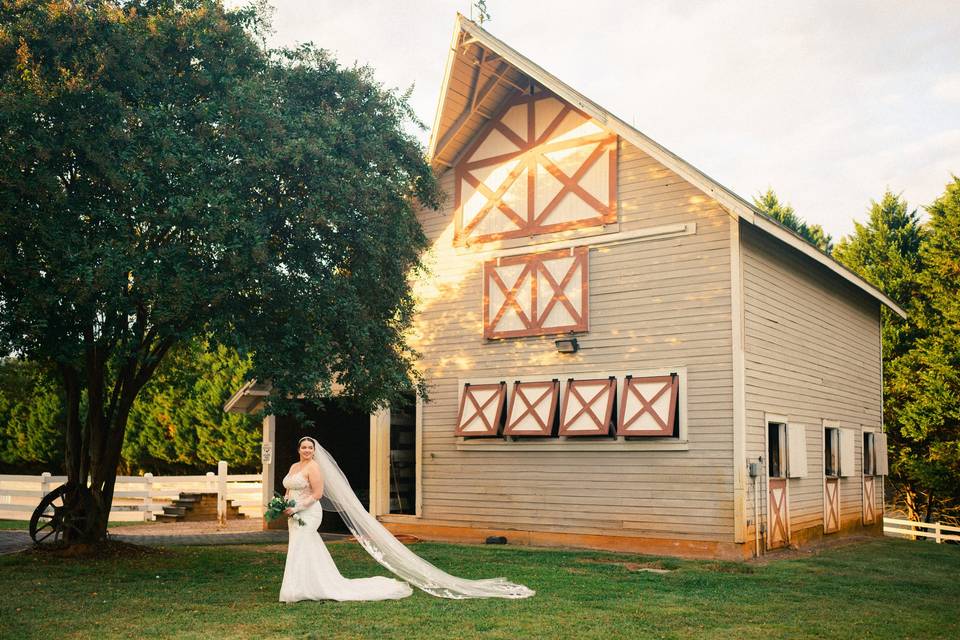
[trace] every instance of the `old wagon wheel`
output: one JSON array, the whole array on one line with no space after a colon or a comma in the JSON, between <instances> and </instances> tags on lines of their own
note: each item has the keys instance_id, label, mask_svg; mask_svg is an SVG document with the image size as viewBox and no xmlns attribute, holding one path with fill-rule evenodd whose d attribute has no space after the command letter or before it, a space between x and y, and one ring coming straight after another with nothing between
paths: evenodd
<instances>
[{"instance_id":1,"label":"old wagon wheel","mask_svg":"<svg viewBox=\"0 0 960 640\"><path fill-rule=\"evenodd\" d=\"M60 486L45 496L41 501L31 517L29 531L31 537L35 543L58 542L67 538L70 533L81 533L85 528L88 510L83 508L78 512L71 511L68 505L70 494L78 490L75 486L69 483Z\"/></svg>"}]
</instances>

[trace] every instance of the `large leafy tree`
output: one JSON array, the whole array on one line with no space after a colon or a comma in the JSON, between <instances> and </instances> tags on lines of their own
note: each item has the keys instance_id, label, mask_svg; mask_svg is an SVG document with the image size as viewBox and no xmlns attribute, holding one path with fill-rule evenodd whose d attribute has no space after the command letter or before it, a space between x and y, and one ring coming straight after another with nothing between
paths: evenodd
<instances>
[{"instance_id":1,"label":"large leafy tree","mask_svg":"<svg viewBox=\"0 0 960 640\"><path fill-rule=\"evenodd\" d=\"M0 347L55 371L62 381L66 403L66 466L71 485L69 512L82 527L74 539L88 542L104 538L127 422L137 397L172 348L202 334L251 358L250 375L273 384L275 410L289 397L322 398L336 381L360 407L373 407L412 388L413 354L403 339L414 309L407 276L419 267L425 240L414 214L415 201L435 206L438 190L420 146L403 128L412 116L403 97L378 85L367 68L344 68L312 46L269 52L261 45L265 18L258 8L227 10L214 0L90 0L84 1L0 0Z\"/></svg>"},{"instance_id":2,"label":"large leafy tree","mask_svg":"<svg viewBox=\"0 0 960 640\"><path fill-rule=\"evenodd\" d=\"M763 213L795 232L807 241L825 253L830 254L833 249L832 237L819 225L806 223L795 211L789 203L781 202L773 189L769 188L766 192L753 198L754 205Z\"/></svg>"}]
</instances>

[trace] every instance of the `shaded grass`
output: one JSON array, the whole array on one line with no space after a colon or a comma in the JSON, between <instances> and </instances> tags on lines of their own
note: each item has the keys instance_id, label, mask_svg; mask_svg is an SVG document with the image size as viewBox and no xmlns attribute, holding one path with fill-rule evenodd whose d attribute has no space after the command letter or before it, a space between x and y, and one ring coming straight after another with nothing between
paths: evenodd
<instances>
[{"instance_id":1,"label":"shaded grass","mask_svg":"<svg viewBox=\"0 0 960 640\"><path fill-rule=\"evenodd\" d=\"M535 598L521 601L489 600L449 601L417 592L406 600L364 603L308 602L286 605L277 602L285 554L275 546L177 548L161 556L112 560L68 560L26 555L0 557L0 592L10 595L0 600L0 638L118 638L122 637L233 638L291 637L308 638L673 638L960 638L960 547L883 539L826 551L816 556L758 564L686 561L630 555L504 547L477 547L435 544L416 544L415 552L452 573L474 578L504 576L537 589ZM386 573L354 543L333 543L329 547L342 572L349 577ZM668 573L651 573L643 568L666 569Z\"/></svg>"}]
</instances>

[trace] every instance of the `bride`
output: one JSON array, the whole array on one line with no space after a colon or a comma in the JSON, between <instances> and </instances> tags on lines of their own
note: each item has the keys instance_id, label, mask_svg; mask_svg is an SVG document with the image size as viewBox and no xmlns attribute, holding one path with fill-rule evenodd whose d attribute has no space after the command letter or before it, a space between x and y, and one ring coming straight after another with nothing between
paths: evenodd
<instances>
[{"instance_id":1,"label":"bride","mask_svg":"<svg viewBox=\"0 0 960 640\"><path fill-rule=\"evenodd\" d=\"M413 553L366 511L351 489L347 480L329 453L312 438L306 437L299 441L300 460L292 466L282 483L287 490L286 498L295 500L295 506L287 509L289 536L288 551L280 594L280 602L293 602L303 600L378 600L403 598L412 594L411 584L434 596L457 599L491 597L523 599L536 593L525 586L511 583L502 578L477 580L459 578L446 573ZM338 512L357 540L372 557L403 581L379 576L357 579L344 578L340 573L317 530L321 522L324 509Z\"/></svg>"}]
</instances>

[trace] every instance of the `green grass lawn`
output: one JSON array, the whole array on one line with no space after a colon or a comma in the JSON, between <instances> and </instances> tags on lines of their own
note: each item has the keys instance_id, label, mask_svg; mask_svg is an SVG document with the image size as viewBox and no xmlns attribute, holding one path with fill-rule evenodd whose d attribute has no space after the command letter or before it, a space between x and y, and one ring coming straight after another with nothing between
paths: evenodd
<instances>
[{"instance_id":1,"label":"green grass lawn","mask_svg":"<svg viewBox=\"0 0 960 640\"><path fill-rule=\"evenodd\" d=\"M365 603L308 602L285 605L277 602L284 560L282 547L235 546L169 549L161 555L133 559L81 560L21 555L0 558L0 638L264 638L268 637L331 638L476 638L959 638L960 630L960 546L878 539L800 558L757 564L686 561L594 552L426 544L415 545L416 552L448 571L468 577L504 576L537 589L537 596L523 601L489 600L452 601L435 598L418 591L406 600ZM352 542L329 545L342 572L351 577L386 573ZM673 569L665 574L637 571L643 565Z\"/></svg>"}]
</instances>

